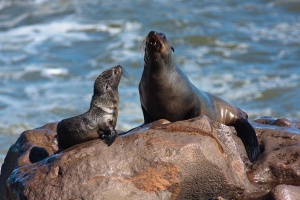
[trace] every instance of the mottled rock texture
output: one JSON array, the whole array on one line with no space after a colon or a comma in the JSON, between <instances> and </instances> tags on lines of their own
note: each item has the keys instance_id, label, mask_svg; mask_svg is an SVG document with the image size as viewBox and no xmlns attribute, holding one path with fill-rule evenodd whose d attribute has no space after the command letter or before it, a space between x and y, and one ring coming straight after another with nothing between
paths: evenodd
<instances>
[{"instance_id":1,"label":"mottled rock texture","mask_svg":"<svg viewBox=\"0 0 300 200\"><path fill-rule=\"evenodd\" d=\"M283 127L283 123L278 123L282 125L280 126L269 125L269 123L259 124L254 123L255 129L261 144L264 150L258 161L254 164L252 169L255 170L250 174L253 180L259 183L274 182L272 183L288 184L292 183L300 186L300 131L298 127L299 122L294 120L284 119L285 124ZM279 122L283 119L267 118L274 122L276 121Z\"/></svg>"},{"instance_id":2,"label":"mottled rock texture","mask_svg":"<svg viewBox=\"0 0 300 200\"><path fill-rule=\"evenodd\" d=\"M278 185L272 190L270 194L269 199L280 200L299 200L300 198L300 187L289 185Z\"/></svg>"},{"instance_id":3,"label":"mottled rock texture","mask_svg":"<svg viewBox=\"0 0 300 200\"><path fill-rule=\"evenodd\" d=\"M58 150L56 138L56 129L57 123L49 123L42 127L33 130L29 130L22 133L16 142L16 143L11 146L7 154L3 164L1 168L0 181L0 199L5 197L6 181L11 174L13 170L18 168L21 166L31 164L29 157L30 152L33 147L39 147L46 150L49 155L51 155Z\"/></svg>"},{"instance_id":4,"label":"mottled rock texture","mask_svg":"<svg viewBox=\"0 0 300 200\"><path fill-rule=\"evenodd\" d=\"M56 154L49 152L51 156L31 165L28 155L25 163L18 165L7 181L6 199L20 199L24 198L31 199L187 199L207 199L211 197L221 196L227 198L242 196L257 190L248 180L244 163L242 157L246 160L246 154L241 142L231 131L228 127L211 121L205 116L190 120L172 123L162 120L134 131L130 134L120 137L109 147L100 140L95 140L77 145ZM42 135L47 134L43 131ZM48 131L53 132L53 129Z\"/></svg>"},{"instance_id":5,"label":"mottled rock texture","mask_svg":"<svg viewBox=\"0 0 300 200\"><path fill-rule=\"evenodd\" d=\"M300 185L299 155L300 143L300 131L297 127L298 122L287 119L288 123L279 123L281 127L268 122L277 120L269 117L260 118L253 124L258 135L263 152L258 161L252 165L249 161L242 143L234 133L234 129L209 120L206 116L202 116L190 120L171 123L165 120L160 120L135 130L126 135L117 138L115 142L109 147L100 140L95 140L76 145L61 152L57 151L56 132L56 123L48 124L41 128L23 132L15 144L11 146L1 170L0 183L0 197L7 199L129 199L253 199L281 199L292 196L298 197L300 193L296 185Z\"/></svg>"},{"instance_id":6,"label":"mottled rock texture","mask_svg":"<svg viewBox=\"0 0 300 200\"><path fill-rule=\"evenodd\" d=\"M281 127L289 127L293 128L300 129L300 121L298 119L290 118L275 118L268 116L263 116L259 118L258 118L253 121L254 122L258 123L263 124L273 125Z\"/></svg>"}]
</instances>

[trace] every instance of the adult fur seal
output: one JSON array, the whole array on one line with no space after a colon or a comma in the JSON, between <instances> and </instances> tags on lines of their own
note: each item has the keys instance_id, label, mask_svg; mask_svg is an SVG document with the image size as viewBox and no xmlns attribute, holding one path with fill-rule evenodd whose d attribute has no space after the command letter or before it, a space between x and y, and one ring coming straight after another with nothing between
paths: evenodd
<instances>
[{"instance_id":1,"label":"adult fur seal","mask_svg":"<svg viewBox=\"0 0 300 200\"><path fill-rule=\"evenodd\" d=\"M82 143L94 139L101 138L107 145L111 145L114 141L117 136L115 128L117 122L119 99L118 87L123 71L122 67L119 64L118 66L108 69L103 72L99 75L95 81L94 86L94 93L90 105L90 109L86 113L60 121L57 126L57 134L58 146L60 149L64 149L80 143Z\"/></svg>"},{"instance_id":2,"label":"adult fur seal","mask_svg":"<svg viewBox=\"0 0 300 200\"><path fill-rule=\"evenodd\" d=\"M172 53L174 50L163 33L158 33L154 31L151 31L146 38L145 43L144 68L141 80L139 86L140 99L144 117L144 123L149 123L159 119L166 119L172 122L180 120L184 120L196 117L196 116L205 115L211 119L227 125L235 127L238 137L240 137L246 149L249 158L252 162L256 160L260 153L258 142L255 131L247 119L248 118L247 113L218 97L202 91L198 89L190 82L188 78L174 63L172 57Z\"/></svg>"}]
</instances>

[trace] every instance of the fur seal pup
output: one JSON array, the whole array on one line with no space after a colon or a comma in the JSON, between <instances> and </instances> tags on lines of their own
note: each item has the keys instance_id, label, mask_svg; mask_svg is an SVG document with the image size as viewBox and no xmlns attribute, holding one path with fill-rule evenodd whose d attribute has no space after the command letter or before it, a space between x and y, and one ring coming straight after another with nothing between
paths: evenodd
<instances>
[{"instance_id":1,"label":"fur seal pup","mask_svg":"<svg viewBox=\"0 0 300 200\"><path fill-rule=\"evenodd\" d=\"M74 145L95 139L100 138L109 146L113 143L117 135L115 128L117 122L119 99L118 86L123 73L123 68L119 65L106 70L99 75L95 81L94 86L94 93L91 101L89 110L85 113L71 118L64 119L58 123L57 128L57 133L58 147L61 149L65 149Z\"/></svg>"},{"instance_id":2,"label":"fur seal pup","mask_svg":"<svg viewBox=\"0 0 300 200\"><path fill-rule=\"evenodd\" d=\"M188 78L174 63L172 58L172 54L174 50L164 34L151 31L146 38L145 43L144 68L139 86L139 90L141 105L144 117L144 124L152 122L159 119L166 119L172 122L180 120L186 120L197 116L204 115L215 121L222 123L226 125L235 127L238 137L240 137L246 149L249 158L252 162L256 160L260 153L260 149L255 131L247 119L247 113L218 97L202 91L197 88L190 82Z\"/></svg>"}]
</instances>

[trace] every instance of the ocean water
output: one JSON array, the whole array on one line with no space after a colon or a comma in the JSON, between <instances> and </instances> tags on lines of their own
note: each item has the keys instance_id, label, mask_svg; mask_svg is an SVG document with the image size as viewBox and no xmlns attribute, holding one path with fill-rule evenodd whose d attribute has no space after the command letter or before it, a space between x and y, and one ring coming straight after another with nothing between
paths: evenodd
<instances>
[{"instance_id":1,"label":"ocean water","mask_svg":"<svg viewBox=\"0 0 300 200\"><path fill-rule=\"evenodd\" d=\"M188 76L194 84L203 90L219 96L246 111L251 119L265 115L276 117L300 118L300 0L256 0L252 1L192 0L156 0L152 1L140 0L122 0L110 2L103 0L0 0L0 164L2 163L8 149L24 130L33 129L48 123L83 113L88 109L92 94L94 80L103 70L120 64L126 69L129 75L128 79L123 78L119 86L120 98L119 114L117 128L123 130L127 130L141 124L143 120L139 99L138 86L143 68L143 42L147 34L152 30L165 33L175 49L173 56L176 62Z\"/></svg>"}]
</instances>

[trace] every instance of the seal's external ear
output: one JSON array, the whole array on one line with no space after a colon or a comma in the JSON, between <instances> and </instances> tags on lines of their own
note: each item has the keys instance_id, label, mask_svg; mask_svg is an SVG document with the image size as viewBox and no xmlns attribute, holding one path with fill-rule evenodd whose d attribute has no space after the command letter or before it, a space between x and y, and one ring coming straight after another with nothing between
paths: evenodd
<instances>
[{"instance_id":1,"label":"seal's external ear","mask_svg":"<svg viewBox=\"0 0 300 200\"><path fill-rule=\"evenodd\" d=\"M171 46L172 51L175 52L174 48Z\"/></svg>"}]
</instances>

